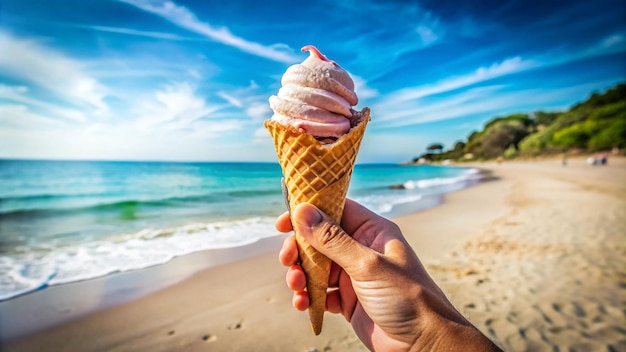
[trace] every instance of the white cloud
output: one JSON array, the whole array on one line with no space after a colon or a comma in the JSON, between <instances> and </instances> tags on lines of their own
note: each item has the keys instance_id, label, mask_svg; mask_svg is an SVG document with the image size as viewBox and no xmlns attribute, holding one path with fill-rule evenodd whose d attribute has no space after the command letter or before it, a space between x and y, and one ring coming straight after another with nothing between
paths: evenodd
<instances>
[{"instance_id":1,"label":"white cloud","mask_svg":"<svg viewBox=\"0 0 626 352\"><path fill-rule=\"evenodd\" d=\"M263 120L271 117L273 113L269 106L269 103L265 101L266 102L261 102L251 103L249 107L246 110L246 114L256 120Z\"/></svg>"},{"instance_id":2,"label":"white cloud","mask_svg":"<svg viewBox=\"0 0 626 352\"><path fill-rule=\"evenodd\" d=\"M491 104L492 100L486 98L502 87L498 86L490 86L471 89L462 92L454 96L446 98L436 102L432 102L428 104L421 104L418 102L406 102L394 109L386 111L378 107L375 107L376 111L385 111L385 113L380 120L384 127L394 127L411 125L465 116L475 113L488 111L492 108Z\"/></svg>"},{"instance_id":3,"label":"white cloud","mask_svg":"<svg viewBox=\"0 0 626 352\"><path fill-rule=\"evenodd\" d=\"M222 98L228 102L232 105L239 108L243 107L243 103L240 100L225 92L218 92L217 95Z\"/></svg>"},{"instance_id":4,"label":"white cloud","mask_svg":"<svg viewBox=\"0 0 626 352\"><path fill-rule=\"evenodd\" d=\"M53 92L61 98L70 102L95 108L100 112L108 111L108 106L103 100L106 95L106 90L97 80L86 73L85 66L82 62L72 59L57 51L32 40L21 39L4 32L0 32L0 47L3 53L0 57L0 67L9 75L37 85Z\"/></svg>"},{"instance_id":5,"label":"white cloud","mask_svg":"<svg viewBox=\"0 0 626 352\"><path fill-rule=\"evenodd\" d=\"M67 120L78 122L85 122L86 118L84 112L77 110L63 107L44 101L32 98L32 94L29 94L29 89L25 86L11 86L0 84L0 99L5 99L11 101L25 104L42 109L49 115L58 117Z\"/></svg>"},{"instance_id":6,"label":"white cloud","mask_svg":"<svg viewBox=\"0 0 626 352\"><path fill-rule=\"evenodd\" d=\"M367 86L367 81L361 77L353 74L350 74L353 80L355 87L355 92L359 98L359 100L367 99L377 97L380 93L375 89Z\"/></svg>"},{"instance_id":7,"label":"white cloud","mask_svg":"<svg viewBox=\"0 0 626 352\"><path fill-rule=\"evenodd\" d=\"M115 33L146 37L161 39L172 40L200 40L196 38L188 38L169 33L158 32L148 31L143 31L126 28L118 27L96 26L71 26L73 27L84 28L93 30L97 31Z\"/></svg>"},{"instance_id":8,"label":"white cloud","mask_svg":"<svg viewBox=\"0 0 626 352\"><path fill-rule=\"evenodd\" d=\"M416 28L416 30L421 40L422 44L426 46L437 41L439 37L433 30L433 29L425 25L421 25Z\"/></svg>"},{"instance_id":9,"label":"white cloud","mask_svg":"<svg viewBox=\"0 0 626 352\"><path fill-rule=\"evenodd\" d=\"M618 46L622 45L626 42L626 38L621 34L614 34L603 39L600 45L605 48L617 47Z\"/></svg>"},{"instance_id":10,"label":"white cloud","mask_svg":"<svg viewBox=\"0 0 626 352\"><path fill-rule=\"evenodd\" d=\"M41 114L32 111L26 106L18 104L5 104L0 106L0 123L1 129L36 130L46 129L62 127L63 123L57 120Z\"/></svg>"},{"instance_id":11,"label":"white cloud","mask_svg":"<svg viewBox=\"0 0 626 352\"><path fill-rule=\"evenodd\" d=\"M224 133L234 132L242 129L242 121L233 119L228 120L204 120L198 121L193 124L193 130L192 134L196 136L200 137L204 139L212 139L220 136Z\"/></svg>"},{"instance_id":12,"label":"white cloud","mask_svg":"<svg viewBox=\"0 0 626 352\"><path fill-rule=\"evenodd\" d=\"M169 85L154 93L154 98L142 101L132 110L138 118L138 125L143 132L150 132L154 127L171 129L177 129L188 128L191 123L214 112L222 107L219 106L209 106L204 99L196 95L195 89L189 83L180 83Z\"/></svg>"},{"instance_id":13,"label":"white cloud","mask_svg":"<svg viewBox=\"0 0 626 352\"><path fill-rule=\"evenodd\" d=\"M582 101L587 93L598 87L599 83L604 86L611 86L614 82L592 82L569 87L545 89L538 88L508 91L506 86L498 85L473 88L454 95L433 103L420 105L421 104L405 105L402 110L391 112L386 112L385 116L391 113L392 119L378 121L381 128L394 128L422 124L430 122L481 115L485 115L485 119L498 115L519 112L529 112L535 109L550 110L556 109L558 110L567 108L569 106L553 105L557 102L570 101L571 97L579 97Z\"/></svg>"},{"instance_id":14,"label":"white cloud","mask_svg":"<svg viewBox=\"0 0 626 352\"><path fill-rule=\"evenodd\" d=\"M294 55L289 51L281 50L288 47L282 44L276 44L268 46L246 40L233 34L226 28L216 28L205 22L200 21L195 15L185 7L178 5L172 1L158 0L119 0L137 7L145 11L158 15L180 27L207 37L220 43L234 47L242 51L272 60L287 63L292 63L300 61L300 58Z\"/></svg>"},{"instance_id":15,"label":"white cloud","mask_svg":"<svg viewBox=\"0 0 626 352\"><path fill-rule=\"evenodd\" d=\"M545 54L540 57L540 61L542 62L542 67L549 67L562 65L580 60L607 55L626 52L626 37L621 33L609 35L600 39L588 46L565 52L561 50L555 50L554 52Z\"/></svg>"},{"instance_id":16,"label":"white cloud","mask_svg":"<svg viewBox=\"0 0 626 352\"><path fill-rule=\"evenodd\" d=\"M218 92L216 95L225 100L235 107L243 110L246 115L257 121L267 119L273 114L269 107L268 96L265 91L259 92L259 87L257 83L252 80L248 86L234 89L228 92L222 91Z\"/></svg>"},{"instance_id":17,"label":"white cloud","mask_svg":"<svg viewBox=\"0 0 626 352\"><path fill-rule=\"evenodd\" d=\"M538 63L530 60L525 60L519 57L514 57L491 65L486 67L481 67L468 74L460 76L445 79L430 85L424 85L402 89L388 95L386 99L382 101L380 105L384 108L397 106L406 102L411 101L433 95L451 91L491 79L527 70L531 68L538 67Z\"/></svg>"},{"instance_id":18,"label":"white cloud","mask_svg":"<svg viewBox=\"0 0 626 352\"><path fill-rule=\"evenodd\" d=\"M262 127L255 130L253 136L254 134L255 139L258 138L269 139L270 137L268 130L264 127Z\"/></svg>"},{"instance_id":19,"label":"white cloud","mask_svg":"<svg viewBox=\"0 0 626 352\"><path fill-rule=\"evenodd\" d=\"M253 136L253 141L252 139L253 144L267 146L265 145L269 145L273 146L273 142L268 130L264 127L259 127L254 131Z\"/></svg>"}]
</instances>

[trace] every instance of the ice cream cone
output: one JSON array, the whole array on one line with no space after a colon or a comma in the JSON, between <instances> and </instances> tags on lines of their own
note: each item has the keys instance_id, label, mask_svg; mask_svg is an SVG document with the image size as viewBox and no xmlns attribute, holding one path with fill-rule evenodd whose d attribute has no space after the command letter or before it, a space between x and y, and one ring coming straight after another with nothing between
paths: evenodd
<instances>
[{"instance_id":1,"label":"ice cream cone","mask_svg":"<svg viewBox=\"0 0 626 352\"><path fill-rule=\"evenodd\" d=\"M284 175L286 187L288 191L290 208L294 209L297 204L307 202L316 206L340 224L347 192L355 161L366 126L370 118L370 110L366 107L360 112L354 112L361 115L360 122L333 144L323 145L311 135L291 126L286 126L273 120L267 120L264 125L269 131L273 139L277 155ZM302 266L307 276L307 290L310 302L309 313L313 331L317 336L321 331L325 307L331 261L311 246L296 232L296 239Z\"/></svg>"}]
</instances>

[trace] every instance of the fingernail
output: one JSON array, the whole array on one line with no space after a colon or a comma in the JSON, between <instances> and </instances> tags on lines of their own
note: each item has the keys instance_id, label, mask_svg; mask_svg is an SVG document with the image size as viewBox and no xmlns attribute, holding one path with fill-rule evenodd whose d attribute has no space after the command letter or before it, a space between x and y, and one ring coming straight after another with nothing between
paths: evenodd
<instances>
[{"instance_id":1,"label":"fingernail","mask_svg":"<svg viewBox=\"0 0 626 352\"><path fill-rule=\"evenodd\" d=\"M317 208L313 206L308 205L300 207L299 216L303 224L311 227L318 224L323 221L323 216Z\"/></svg>"}]
</instances>

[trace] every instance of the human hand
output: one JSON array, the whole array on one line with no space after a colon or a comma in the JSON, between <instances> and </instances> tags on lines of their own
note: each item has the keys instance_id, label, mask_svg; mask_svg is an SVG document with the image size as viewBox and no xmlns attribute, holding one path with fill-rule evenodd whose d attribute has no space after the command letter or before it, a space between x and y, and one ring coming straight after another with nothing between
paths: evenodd
<instances>
[{"instance_id":1,"label":"human hand","mask_svg":"<svg viewBox=\"0 0 626 352\"><path fill-rule=\"evenodd\" d=\"M333 261L329 281L329 291L327 295L327 311L334 313L340 313L351 323L356 334L370 350L399 351L448 350L498 351L497 347L468 322L453 306L428 274L414 252L403 237L399 228L392 222L375 214L359 204L348 199L345 206L341 227L313 205L305 203L298 205L291 214L286 213L277 218L276 227L280 232L288 232L294 228L314 247ZM285 241L279 256L280 262L289 268L286 276L288 287L294 291L293 304L296 309L305 310L309 305L304 271L298 264L298 253L295 237L290 235Z\"/></svg>"}]
</instances>

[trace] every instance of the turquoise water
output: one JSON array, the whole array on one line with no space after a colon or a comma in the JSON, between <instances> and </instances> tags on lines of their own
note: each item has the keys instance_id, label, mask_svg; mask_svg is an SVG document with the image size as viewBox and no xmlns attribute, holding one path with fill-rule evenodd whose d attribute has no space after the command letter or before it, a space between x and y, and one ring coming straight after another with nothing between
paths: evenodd
<instances>
[{"instance_id":1,"label":"turquoise water","mask_svg":"<svg viewBox=\"0 0 626 352\"><path fill-rule=\"evenodd\" d=\"M0 301L50 285L66 283L149 266L166 262L177 256L205 249L242 246L276 234L273 224L276 216L285 210L280 189L281 170L277 163L191 163L0 160ZM410 212L439 203L441 194L465 187L477 180L476 170L451 167L417 166L401 166L389 164L356 165L348 195L380 214L388 217ZM402 185L402 189L391 189L395 185Z\"/></svg>"}]
</instances>

